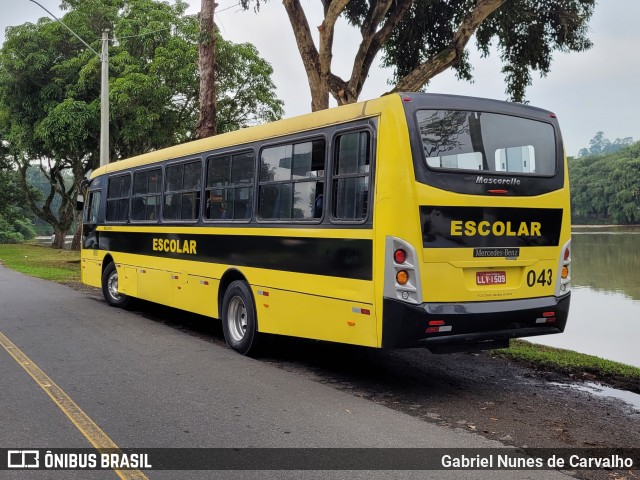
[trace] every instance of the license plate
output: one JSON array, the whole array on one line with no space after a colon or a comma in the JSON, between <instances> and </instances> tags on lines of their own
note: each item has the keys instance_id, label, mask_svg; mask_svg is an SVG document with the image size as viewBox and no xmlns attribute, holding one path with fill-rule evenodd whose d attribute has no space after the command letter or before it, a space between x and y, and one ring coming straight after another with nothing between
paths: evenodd
<instances>
[{"instance_id":1,"label":"license plate","mask_svg":"<svg viewBox=\"0 0 640 480\"><path fill-rule=\"evenodd\" d=\"M493 285L506 284L506 272L502 271L494 271L490 272L476 272L476 285Z\"/></svg>"}]
</instances>

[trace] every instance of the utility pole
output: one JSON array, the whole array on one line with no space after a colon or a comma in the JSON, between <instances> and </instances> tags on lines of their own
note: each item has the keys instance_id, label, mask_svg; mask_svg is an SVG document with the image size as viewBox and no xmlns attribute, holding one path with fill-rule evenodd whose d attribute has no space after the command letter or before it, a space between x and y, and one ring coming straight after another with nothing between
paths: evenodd
<instances>
[{"instance_id":1,"label":"utility pole","mask_svg":"<svg viewBox=\"0 0 640 480\"><path fill-rule=\"evenodd\" d=\"M102 37L101 72L101 116L100 139L100 166L104 166L108 164L110 160L109 137L109 80L108 69L109 65L108 48L108 30L103 30Z\"/></svg>"},{"instance_id":2,"label":"utility pole","mask_svg":"<svg viewBox=\"0 0 640 480\"><path fill-rule=\"evenodd\" d=\"M92 52L101 59L101 117L100 140L100 166L108 165L110 159L109 142L109 88L108 67L109 63L108 52L108 30L102 31L102 53L100 54L69 27L52 13L43 6L37 0L29 0L47 12L53 18L66 28Z\"/></svg>"}]
</instances>

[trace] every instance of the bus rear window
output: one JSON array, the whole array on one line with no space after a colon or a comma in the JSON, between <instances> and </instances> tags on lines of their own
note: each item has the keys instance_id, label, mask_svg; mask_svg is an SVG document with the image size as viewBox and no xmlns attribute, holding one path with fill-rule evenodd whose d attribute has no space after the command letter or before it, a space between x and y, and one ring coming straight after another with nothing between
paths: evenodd
<instances>
[{"instance_id":1,"label":"bus rear window","mask_svg":"<svg viewBox=\"0 0 640 480\"><path fill-rule=\"evenodd\" d=\"M556 142L553 126L547 123L513 116L482 112L442 110L419 110L416 116L426 164L431 169L484 171L490 173L528 174L546 176L553 175L556 171Z\"/></svg>"}]
</instances>

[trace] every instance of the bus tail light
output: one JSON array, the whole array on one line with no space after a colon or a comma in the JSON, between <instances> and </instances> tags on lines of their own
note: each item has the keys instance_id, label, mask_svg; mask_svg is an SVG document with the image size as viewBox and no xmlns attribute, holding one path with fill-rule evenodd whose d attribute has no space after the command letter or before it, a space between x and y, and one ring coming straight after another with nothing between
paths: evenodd
<instances>
[{"instance_id":1,"label":"bus tail light","mask_svg":"<svg viewBox=\"0 0 640 480\"><path fill-rule=\"evenodd\" d=\"M491 190L487 190L487 193L499 195L506 195L510 192L508 190L502 189L489 189Z\"/></svg>"},{"instance_id":2,"label":"bus tail light","mask_svg":"<svg viewBox=\"0 0 640 480\"><path fill-rule=\"evenodd\" d=\"M406 252L402 249L397 249L394 253L394 260L397 264L401 264L405 263L407 257Z\"/></svg>"},{"instance_id":3,"label":"bus tail light","mask_svg":"<svg viewBox=\"0 0 640 480\"><path fill-rule=\"evenodd\" d=\"M557 319L558 318L554 316L548 317L543 317L545 316L536 319L536 324L551 324L556 323Z\"/></svg>"},{"instance_id":4,"label":"bus tail light","mask_svg":"<svg viewBox=\"0 0 640 480\"><path fill-rule=\"evenodd\" d=\"M428 322L428 326L425 331L426 334L433 333L451 332L453 327L449 325L446 325L444 320L433 320Z\"/></svg>"},{"instance_id":5,"label":"bus tail light","mask_svg":"<svg viewBox=\"0 0 640 480\"><path fill-rule=\"evenodd\" d=\"M542 317L537 318L536 321L537 324L549 324L556 323L557 319L555 311L545 311L542 313Z\"/></svg>"},{"instance_id":6,"label":"bus tail light","mask_svg":"<svg viewBox=\"0 0 640 480\"><path fill-rule=\"evenodd\" d=\"M419 263L416 249L407 241L394 237L388 236L386 240L385 257L385 266L384 297L409 303L416 304L422 304L422 295L419 271Z\"/></svg>"},{"instance_id":7,"label":"bus tail light","mask_svg":"<svg viewBox=\"0 0 640 480\"><path fill-rule=\"evenodd\" d=\"M556 284L556 290L555 295L558 296L564 295L570 291L571 271L571 239L563 245L560 256L558 267L558 280Z\"/></svg>"}]
</instances>

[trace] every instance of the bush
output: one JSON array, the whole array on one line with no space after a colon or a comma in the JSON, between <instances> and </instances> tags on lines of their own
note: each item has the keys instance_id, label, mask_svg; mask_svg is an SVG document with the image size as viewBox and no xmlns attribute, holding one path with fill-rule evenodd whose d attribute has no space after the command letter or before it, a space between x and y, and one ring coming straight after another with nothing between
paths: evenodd
<instances>
[{"instance_id":1,"label":"bush","mask_svg":"<svg viewBox=\"0 0 640 480\"><path fill-rule=\"evenodd\" d=\"M13 231L4 231L0 230L0 244L15 244L24 242L24 237L20 233Z\"/></svg>"},{"instance_id":2,"label":"bush","mask_svg":"<svg viewBox=\"0 0 640 480\"><path fill-rule=\"evenodd\" d=\"M24 240L30 240L36 237L36 231L32 222L25 219L21 220L19 219L14 222L14 229L23 236Z\"/></svg>"},{"instance_id":3,"label":"bush","mask_svg":"<svg viewBox=\"0 0 640 480\"><path fill-rule=\"evenodd\" d=\"M7 221L4 217L0 217L0 244L13 244L25 242L25 239L31 239L35 237L35 229L29 220L16 220L12 222Z\"/></svg>"}]
</instances>

